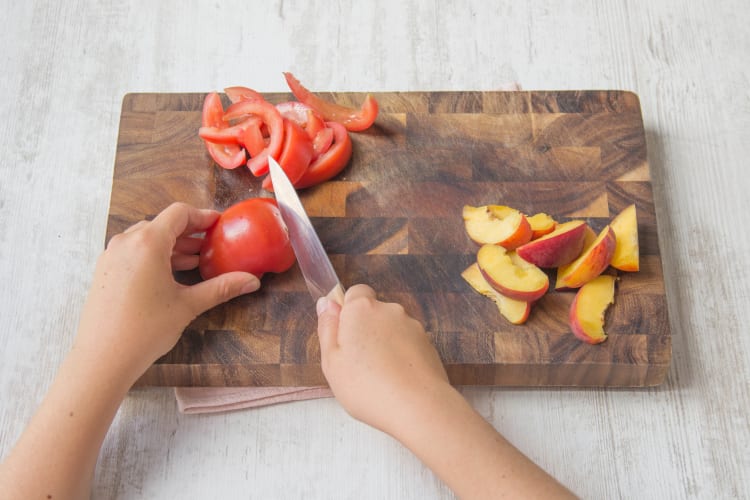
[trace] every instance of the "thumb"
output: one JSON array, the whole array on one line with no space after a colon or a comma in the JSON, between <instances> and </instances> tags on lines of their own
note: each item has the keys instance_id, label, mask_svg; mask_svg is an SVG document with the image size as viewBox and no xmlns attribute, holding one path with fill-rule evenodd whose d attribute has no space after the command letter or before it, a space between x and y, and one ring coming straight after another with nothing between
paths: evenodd
<instances>
[{"instance_id":1,"label":"thumb","mask_svg":"<svg viewBox=\"0 0 750 500\"><path fill-rule=\"evenodd\" d=\"M188 288L187 292L190 302L199 314L220 304L240 295L253 292L260 288L260 280L253 274L238 271L222 274L208 280L199 283Z\"/></svg>"},{"instance_id":2,"label":"thumb","mask_svg":"<svg viewBox=\"0 0 750 500\"><path fill-rule=\"evenodd\" d=\"M318 316L318 333L322 355L324 356L338 345L338 329L341 307L332 300L326 297L321 297L316 304L316 308Z\"/></svg>"}]
</instances>

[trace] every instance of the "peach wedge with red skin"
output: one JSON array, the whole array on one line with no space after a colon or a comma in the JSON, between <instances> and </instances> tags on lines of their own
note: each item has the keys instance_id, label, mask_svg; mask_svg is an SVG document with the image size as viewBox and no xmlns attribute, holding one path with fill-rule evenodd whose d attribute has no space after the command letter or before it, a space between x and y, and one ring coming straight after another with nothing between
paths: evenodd
<instances>
[{"instance_id":1,"label":"peach wedge with red skin","mask_svg":"<svg viewBox=\"0 0 750 500\"><path fill-rule=\"evenodd\" d=\"M600 275L610 264L615 249L616 239L614 232L608 224L599 234L594 241L585 246L581 255L571 263L558 268L555 289L558 290L578 288Z\"/></svg>"},{"instance_id":2,"label":"peach wedge with red skin","mask_svg":"<svg viewBox=\"0 0 750 500\"><path fill-rule=\"evenodd\" d=\"M623 271L634 272L639 270L639 252L638 229L636 208L633 203L624 209L611 221L611 225L616 237L616 247L610 265L615 268Z\"/></svg>"},{"instance_id":3,"label":"peach wedge with red skin","mask_svg":"<svg viewBox=\"0 0 750 500\"><path fill-rule=\"evenodd\" d=\"M539 267L548 268L558 267L568 264L577 258L582 252L586 233L585 232L586 222L578 220L568 222L558 225L554 231L529 242L516 249L517 254L525 260Z\"/></svg>"},{"instance_id":4,"label":"peach wedge with red skin","mask_svg":"<svg viewBox=\"0 0 750 500\"><path fill-rule=\"evenodd\" d=\"M569 324L574 335L579 339L590 344L597 344L606 340L607 336L604 330L605 313L609 305L614 303L614 297L616 277L609 275L600 275L582 286L578 291L571 305L569 316Z\"/></svg>"},{"instance_id":5,"label":"peach wedge with red skin","mask_svg":"<svg viewBox=\"0 0 750 500\"><path fill-rule=\"evenodd\" d=\"M531 308L531 303L524 301L520 301L509 298L500 293L489 284L484 277L476 262L462 272L461 276L475 291L491 299L496 305L501 315L513 324L517 325L522 324L528 319Z\"/></svg>"},{"instance_id":6,"label":"peach wedge with red skin","mask_svg":"<svg viewBox=\"0 0 750 500\"><path fill-rule=\"evenodd\" d=\"M486 244L500 245L508 249L513 249L529 241L532 235L532 230L525 215L513 208L497 205L490 205L474 207L468 205L463 207L462 215L464 220L467 233L474 242L481 245Z\"/></svg>"},{"instance_id":7,"label":"peach wedge with red skin","mask_svg":"<svg viewBox=\"0 0 750 500\"><path fill-rule=\"evenodd\" d=\"M503 295L512 299L527 302L533 302L542 297L549 287L548 275L536 266L524 260L513 251L509 251L500 246L487 244L480 248L477 255L477 263L483 276L492 287Z\"/></svg>"}]
</instances>

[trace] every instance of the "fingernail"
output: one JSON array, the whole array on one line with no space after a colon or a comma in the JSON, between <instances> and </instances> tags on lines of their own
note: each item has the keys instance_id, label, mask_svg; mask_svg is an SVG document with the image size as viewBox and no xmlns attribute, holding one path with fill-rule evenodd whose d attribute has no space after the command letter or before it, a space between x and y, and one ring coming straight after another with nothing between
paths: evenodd
<instances>
[{"instance_id":1,"label":"fingernail","mask_svg":"<svg viewBox=\"0 0 750 500\"><path fill-rule=\"evenodd\" d=\"M316 305L316 311L318 316L320 316L328 307L329 303L329 299L326 297L321 297L317 300Z\"/></svg>"},{"instance_id":2,"label":"fingernail","mask_svg":"<svg viewBox=\"0 0 750 500\"><path fill-rule=\"evenodd\" d=\"M256 291L260 288L260 281L256 276L251 276L246 283L245 283L240 291L244 294L250 293Z\"/></svg>"}]
</instances>

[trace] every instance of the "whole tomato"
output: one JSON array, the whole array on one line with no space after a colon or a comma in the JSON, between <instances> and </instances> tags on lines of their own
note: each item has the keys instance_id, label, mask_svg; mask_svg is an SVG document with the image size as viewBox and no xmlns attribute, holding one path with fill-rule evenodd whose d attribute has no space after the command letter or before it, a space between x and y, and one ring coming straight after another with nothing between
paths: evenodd
<instances>
[{"instance_id":1,"label":"whole tomato","mask_svg":"<svg viewBox=\"0 0 750 500\"><path fill-rule=\"evenodd\" d=\"M207 230L200 252L199 261L199 271L204 280L230 271L244 271L254 274L259 278L266 272L280 273L289 269L295 263L295 256L290 241L287 228L283 221L275 200L270 198L250 198L234 205L225 210L214 225Z\"/></svg>"}]
</instances>

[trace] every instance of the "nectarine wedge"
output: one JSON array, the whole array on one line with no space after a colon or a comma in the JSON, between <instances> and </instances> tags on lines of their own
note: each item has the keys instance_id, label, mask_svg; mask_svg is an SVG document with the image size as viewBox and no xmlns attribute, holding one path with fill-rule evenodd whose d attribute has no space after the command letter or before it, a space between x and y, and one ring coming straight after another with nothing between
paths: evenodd
<instances>
[{"instance_id":1,"label":"nectarine wedge","mask_svg":"<svg viewBox=\"0 0 750 500\"><path fill-rule=\"evenodd\" d=\"M582 252L586 233L585 232L586 225L584 221L577 220L563 223L557 226L552 232L521 246L516 249L517 254L525 260L538 266L547 268L563 266L575 260Z\"/></svg>"},{"instance_id":2,"label":"nectarine wedge","mask_svg":"<svg viewBox=\"0 0 750 500\"><path fill-rule=\"evenodd\" d=\"M556 222L552 217L545 213L538 213L526 218L528 221L532 230L532 235L531 239L533 240L550 233L556 228Z\"/></svg>"},{"instance_id":3,"label":"nectarine wedge","mask_svg":"<svg viewBox=\"0 0 750 500\"><path fill-rule=\"evenodd\" d=\"M611 225L616 237L616 243L615 250L610 265L615 268L624 271L639 271L639 252L638 229L636 210L635 204L633 204L624 209L612 220Z\"/></svg>"},{"instance_id":4,"label":"nectarine wedge","mask_svg":"<svg viewBox=\"0 0 750 500\"><path fill-rule=\"evenodd\" d=\"M602 343L608 337L604 331L605 313L610 304L614 303L615 282L616 278L610 275L601 275L583 285L577 293L571 305L569 316L569 321L573 334L582 341L592 344Z\"/></svg>"},{"instance_id":5,"label":"nectarine wedge","mask_svg":"<svg viewBox=\"0 0 750 500\"><path fill-rule=\"evenodd\" d=\"M468 205L463 207L462 215L465 222L465 228L470 238L479 245L490 244L499 245L509 249L513 249L531 240L532 231L526 216L517 210L506 206L492 205L473 207Z\"/></svg>"},{"instance_id":6,"label":"nectarine wedge","mask_svg":"<svg viewBox=\"0 0 750 500\"><path fill-rule=\"evenodd\" d=\"M542 297L549 287L549 278L541 269L518 256L515 251L509 251L500 246L487 244L481 247L477 255L477 263L483 276L492 287L505 296L513 299L528 302L533 302Z\"/></svg>"},{"instance_id":7,"label":"nectarine wedge","mask_svg":"<svg viewBox=\"0 0 750 500\"><path fill-rule=\"evenodd\" d=\"M555 289L559 290L564 289L579 288L599 275L609 266L614 252L616 239L614 232L608 224L599 234L596 239L587 246L585 246L581 255L571 263L558 268Z\"/></svg>"},{"instance_id":8,"label":"nectarine wedge","mask_svg":"<svg viewBox=\"0 0 750 500\"><path fill-rule=\"evenodd\" d=\"M462 272L461 276L475 291L491 299L496 305L501 315L513 324L523 324L529 316L532 305L528 302L515 300L503 295L493 288L486 280L482 274L477 263L474 263Z\"/></svg>"}]
</instances>

